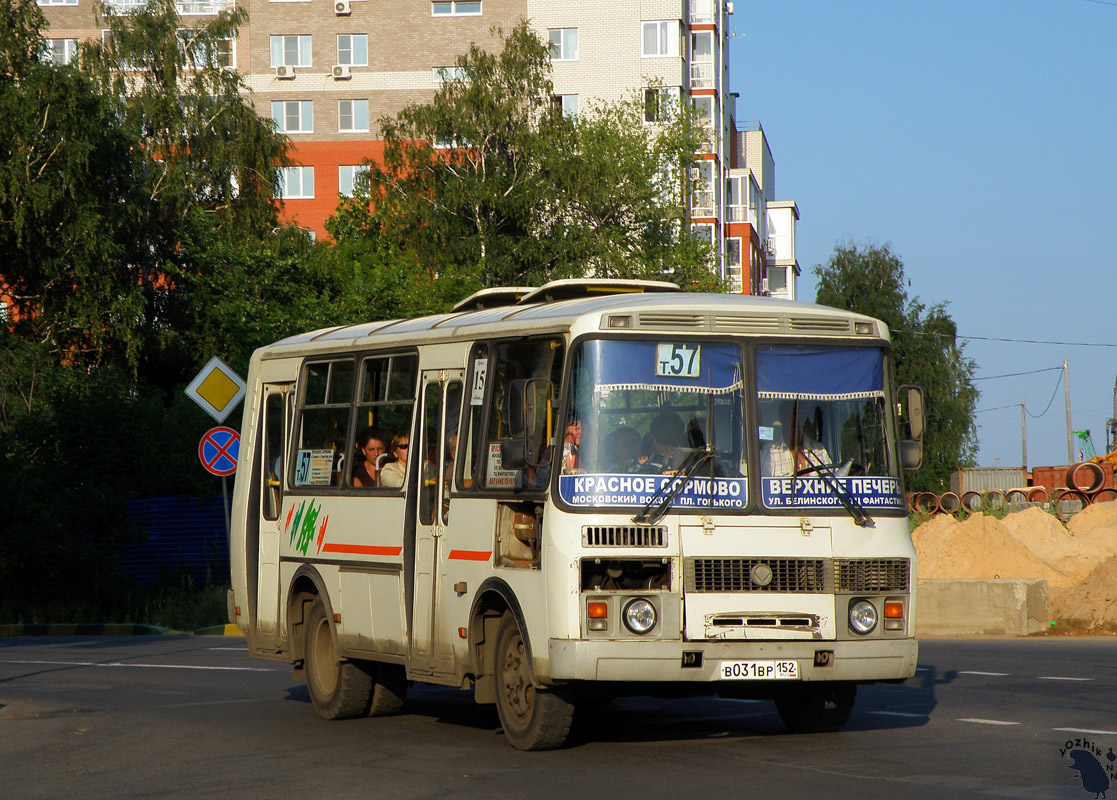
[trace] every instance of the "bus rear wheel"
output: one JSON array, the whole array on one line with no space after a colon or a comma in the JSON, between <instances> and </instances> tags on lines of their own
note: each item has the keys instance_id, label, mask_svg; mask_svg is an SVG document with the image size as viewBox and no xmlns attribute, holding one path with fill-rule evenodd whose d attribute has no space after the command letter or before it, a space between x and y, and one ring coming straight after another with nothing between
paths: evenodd
<instances>
[{"instance_id":1,"label":"bus rear wheel","mask_svg":"<svg viewBox=\"0 0 1117 800\"><path fill-rule=\"evenodd\" d=\"M833 732L841 728L849 718L855 701L856 684L844 682L803 683L776 696L775 702L778 713L789 730L795 733Z\"/></svg>"},{"instance_id":2,"label":"bus rear wheel","mask_svg":"<svg viewBox=\"0 0 1117 800\"><path fill-rule=\"evenodd\" d=\"M373 681L367 672L355 663L341 659L338 653L328 617L321 597L316 597L310 607L305 630L304 649L306 677L311 700L319 716L328 720L354 717L366 714L369 710Z\"/></svg>"},{"instance_id":3,"label":"bus rear wheel","mask_svg":"<svg viewBox=\"0 0 1117 800\"><path fill-rule=\"evenodd\" d=\"M535 686L530 662L522 633L512 612L505 612L498 629L493 667L496 684L496 707L504 732L512 746L520 750L546 750L560 747L568 736L573 715L573 705L552 692Z\"/></svg>"},{"instance_id":4,"label":"bus rear wheel","mask_svg":"<svg viewBox=\"0 0 1117 800\"><path fill-rule=\"evenodd\" d=\"M407 682L405 670L401 665L382 663L369 663L372 676L372 688L369 711L369 716L385 716L397 713L402 709L407 690Z\"/></svg>"}]
</instances>

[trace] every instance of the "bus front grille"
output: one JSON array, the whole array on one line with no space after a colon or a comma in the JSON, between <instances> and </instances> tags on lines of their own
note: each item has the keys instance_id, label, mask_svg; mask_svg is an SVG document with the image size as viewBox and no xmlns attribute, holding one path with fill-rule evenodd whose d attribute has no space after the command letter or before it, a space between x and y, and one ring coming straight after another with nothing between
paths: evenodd
<instances>
[{"instance_id":1,"label":"bus front grille","mask_svg":"<svg viewBox=\"0 0 1117 800\"><path fill-rule=\"evenodd\" d=\"M836 591L859 593L905 592L909 589L909 561L905 559L834 559L834 579Z\"/></svg>"},{"instance_id":2,"label":"bus front grille","mask_svg":"<svg viewBox=\"0 0 1117 800\"><path fill-rule=\"evenodd\" d=\"M584 526L582 532L583 547L636 547L661 548L667 546L667 530L665 526Z\"/></svg>"},{"instance_id":3,"label":"bus front grille","mask_svg":"<svg viewBox=\"0 0 1117 800\"><path fill-rule=\"evenodd\" d=\"M825 559L705 558L688 558L685 562L685 588L691 592L764 592L819 593L825 591Z\"/></svg>"},{"instance_id":4,"label":"bus front grille","mask_svg":"<svg viewBox=\"0 0 1117 800\"><path fill-rule=\"evenodd\" d=\"M698 593L771 592L802 593L884 593L909 591L910 564L908 559L808 559L786 558L686 558L684 565L685 591Z\"/></svg>"}]
</instances>

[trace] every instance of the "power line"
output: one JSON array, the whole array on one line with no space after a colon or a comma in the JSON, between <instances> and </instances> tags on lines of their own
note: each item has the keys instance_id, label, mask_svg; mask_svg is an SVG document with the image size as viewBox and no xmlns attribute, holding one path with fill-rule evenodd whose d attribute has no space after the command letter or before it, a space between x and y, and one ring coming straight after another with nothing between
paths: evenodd
<instances>
[{"instance_id":1,"label":"power line","mask_svg":"<svg viewBox=\"0 0 1117 800\"><path fill-rule=\"evenodd\" d=\"M1013 377L1029 375L1052 371L1061 371L1063 367L1059 367L1047 368L1030 371L1005 374L999 375L979 377L972 378L973 381L985 380L989 380L1001 378Z\"/></svg>"},{"instance_id":2,"label":"power line","mask_svg":"<svg viewBox=\"0 0 1117 800\"><path fill-rule=\"evenodd\" d=\"M957 334L952 336L944 333L898 329L894 329L893 332L921 336L932 336L953 339L976 340L1011 343L1017 343L1064 346L1069 347L1090 347L1117 348L1117 343L1099 343L1020 339ZM1117 1L1112 4L1117 6Z\"/></svg>"},{"instance_id":3,"label":"power line","mask_svg":"<svg viewBox=\"0 0 1117 800\"><path fill-rule=\"evenodd\" d=\"M1058 367L1035 371L1040 372L1058 370L1060 374L1051 397L1044 411L1037 415L1031 413L1023 402L997 407L976 410L974 414L983 413L1011 408L1022 407L1027 415L1035 419L1043 418L1050 409L1063 379L1062 368ZM995 377L1009 377L1007 376L992 376ZM1021 374L1033 374L1031 373L1018 373Z\"/></svg>"}]
</instances>

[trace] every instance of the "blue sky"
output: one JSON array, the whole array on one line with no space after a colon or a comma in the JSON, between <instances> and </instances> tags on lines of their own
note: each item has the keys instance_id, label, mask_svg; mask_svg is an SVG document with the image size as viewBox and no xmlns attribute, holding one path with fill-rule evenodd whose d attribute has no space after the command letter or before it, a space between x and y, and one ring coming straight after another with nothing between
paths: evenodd
<instances>
[{"instance_id":1,"label":"blue sky","mask_svg":"<svg viewBox=\"0 0 1117 800\"><path fill-rule=\"evenodd\" d=\"M1090 429L1099 454L1105 447L1105 421L1112 416L1117 360L1117 0L938 0L932 3L858 0L737 0L731 22L731 90L739 93L737 119L761 121L776 162L776 199L797 201L801 215L798 231L801 299L814 300L814 265L826 262L838 241L890 245L904 263L910 294L928 304L945 301L977 369L979 466L1021 466L1021 400L1027 410L1028 467L1067 464L1067 424L1059 367L1068 360L1073 429ZM1017 377L995 376L1049 369Z\"/></svg>"}]
</instances>

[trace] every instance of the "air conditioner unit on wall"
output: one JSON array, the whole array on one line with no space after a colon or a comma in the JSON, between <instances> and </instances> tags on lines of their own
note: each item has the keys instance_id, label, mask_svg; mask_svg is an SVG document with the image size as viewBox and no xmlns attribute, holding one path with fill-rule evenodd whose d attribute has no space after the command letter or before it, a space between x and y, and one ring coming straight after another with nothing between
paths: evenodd
<instances>
[{"instance_id":1,"label":"air conditioner unit on wall","mask_svg":"<svg viewBox=\"0 0 1117 800\"><path fill-rule=\"evenodd\" d=\"M280 65L275 68L275 74L277 79L294 79L295 75L294 68L289 65Z\"/></svg>"},{"instance_id":2,"label":"air conditioner unit on wall","mask_svg":"<svg viewBox=\"0 0 1117 800\"><path fill-rule=\"evenodd\" d=\"M335 65L332 69L332 77L336 80L347 80L351 78L351 70L349 65Z\"/></svg>"},{"instance_id":3,"label":"air conditioner unit on wall","mask_svg":"<svg viewBox=\"0 0 1117 800\"><path fill-rule=\"evenodd\" d=\"M334 4L334 10L336 15L341 16L347 16L351 14L351 9L350 0L336 0Z\"/></svg>"},{"instance_id":4,"label":"air conditioner unit on wall","mask_svg":"<svg viewBox=\"0 0 1117 800\"><path fill-rule=\"evenodd\" d=\"M734 15L734 2L726 2L725 7L725 11L726 15Z\"/></svg>"}]
</instances>

